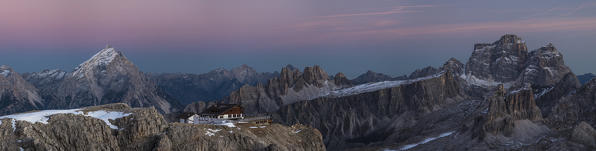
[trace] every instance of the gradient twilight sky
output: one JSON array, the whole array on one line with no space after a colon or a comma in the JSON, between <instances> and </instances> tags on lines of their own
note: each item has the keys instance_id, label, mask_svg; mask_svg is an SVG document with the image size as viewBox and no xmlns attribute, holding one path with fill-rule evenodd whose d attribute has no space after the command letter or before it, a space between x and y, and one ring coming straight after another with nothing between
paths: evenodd
<instances>
[{"instance_id":1,"label":"gradient twilight sky","mask_svg":"<svg viewBox=\"0 0 596 151\"><path fill-rule=\"evenodd\" d=\"M277 71L288 63L301 67L319 64L330 74L342 71L351 78L369 70L394 75L406 74L426 66L439 66L452 56L466 63L475 43L496 41L503 34L510 33L520 35L532 50L551 42L563 53L567 64L577 74L596 71L596 1L516 0L460 0L456 1L434 0L237 0L112 0L92 1L70 0L1 0L0 5L0 63L9 65L19 72L32 72L56 68L70 71L108 44L121 51L144 72L174 72L203 73L219 67L231 68L245 63L260 71Z\"/></svg>"}]
</instances>

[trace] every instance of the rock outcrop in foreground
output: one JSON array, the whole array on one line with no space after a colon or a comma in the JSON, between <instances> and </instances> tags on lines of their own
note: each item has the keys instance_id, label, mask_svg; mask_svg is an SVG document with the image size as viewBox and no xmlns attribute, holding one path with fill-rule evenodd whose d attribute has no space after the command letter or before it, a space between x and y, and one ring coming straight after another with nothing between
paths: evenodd
<instances>
[{"instance_id":1,"label":"rock outcrop in foreground","mask_svg":"<svg viewBox=\"0 0 596 151\"><path fill-rule=\"evenodd\" d=\"M255 125L237 125L233 127L214 125L198 125L178 123L167 123L155 108L131 108L125 104L109 104L105 105L71 110L61 110L33 112L0 117L0 150L115 150L178 150L182 151L193 150L317 150L325 150L320 132L316 129L300 125L289 127L276 124L266 126L252 127ZM40 118L30 118L37 114L42 113L46 114L63 112L67 114L54 114L45 119L41 115Z\"/></svg>"}]
</instances>

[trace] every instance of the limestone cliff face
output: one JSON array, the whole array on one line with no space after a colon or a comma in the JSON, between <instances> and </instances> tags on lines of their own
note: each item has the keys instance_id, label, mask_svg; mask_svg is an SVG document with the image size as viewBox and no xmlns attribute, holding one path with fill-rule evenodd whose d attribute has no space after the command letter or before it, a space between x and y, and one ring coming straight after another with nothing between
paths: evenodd
<instances>
[{"instance_id":1,"label":"limestone cliff face","mask_svg":"<svg viewBox=\"0 0 596 151\"><path fill-rule=\"evenodd\" d=\"M566 75L557 83L553 86L540 88L541 89L535 89L535 96L536 102L538 106L542 111L542 112L545 117L551 114L552 110L560 99L569 95L576 91L580 87L577 84L577 77L571 72Z\"/></svg>"},{"instance_id":2,"label":"limestone cliff face","mask_svg":"<svg viewBox=\"0 0 596 151\"><path fill-rule=\"evenodd\" d=\"M167 123L155 108L131 108L124 104L111 104L102 106L89 107L81 110L85 112L104 111L115 111L127 113L131 115L109 121L116 129L97 118L74 114L57 114L49 116L48 124L36 123L30 123L26 121L13 120L9 118L1 119L0 128L0 150L17 150L21 148L25 150L145 150L178 150L182 151L191 150L311 150L325 150L320 133L315 129L300 125L289 127L276 124L264 127L251 128L247 126L232 127L209 125L197 125L177 123Z\"/></svg>"},{"instance_id":3,"label":"limestone cliff face","mask_svg":"<svg viewBox=\"0 0 596 151\"><path fill-rule=\"evenodd\" d=\"M329 79L329 75L318 66L306 67L303 72L301 72L290 65L281 69L280 77L270 79L267 84L258 84L254 86L245 85L238 90L231 93L228 97L224 98L221 102L238 104L242 105L248 114L270 112L276 111L280 107L298 101L307 100L315 98L325 94L330 91L342 87L335 84L335 81Z\"/></svg>"},{"instance_id":4,"label":"limestone cliff face","mask_svg":"<svg viewBox=\"0 0 596 151\"><path fill-rule=\"evenodd\" d=\"M481 79L492 79L501 82L515 81L523 69L528 56L528 50L526 44L517 35L503 35L498 41L491 44L475 44L473 53L466 65L466 73Z\"/></svg>"},{"instance_id":5,"label":"limestone cliff face","mask_svg":"<svg viewBox=\"0 0 596 151\"><path fill-rule=\"evenodd\" d=\"M550 43L536 50L528 51L526 44L519 36L507 34L503 36L496 42L489 44L475 44L472 55L467 63L465 72L467 76L479 79L504 83L508 82L527 83L531 83L534 88L539 87L546 87L555 85L571 72L570 68L566 66L561 53ZM579 83L576 79L572 84L579 86Z\"/></svg>"},{"instance_id":6,"label":"limestone cliff face","mask_svg":"<svg viewBox=\"0 0 596 151\"><path fill-rule=\"evenodd\" d=\"M525 83L531 83L537 86L550 86L554 85L563 79L567 74L572 73L570 68L565 65L563 58L563 54L558 51L553 44L549 43L549 44L531 52L528 54L529 58L526 64L525 70L523 70L520 76L520 82ZM574 87L579 87L580 84L576 77L575 80L571 83L577 85Z\"/></svg>"},{"instance_id":7,"label":"limestone cliff face","mask_svg":"<svg viewBox=\"0 0 596 151\"><path fill-rule=\"evenodd\" d=\"M487 98L487 101L490 102L488 110L488 114L486 116L486 121L482 123L482 127L483 131L495 135L501 134L507 136L512 136L515 121L520 120L541 121L543 118L540 110L536 104L533 92L531 88L527 87L516 90L507 95L503 85L500 85L496 91L494 96Z\"/></svg>"},{"instance_id":8,"label":"limestone cliff face","mask_svg":"<svg viewBox=\"0 0 596 151\"><path fill-rule=\"evenodd\" d=\"M596 125L596 79L592 79L573 94L571 94L559 100L553 108L551 115L549 115L549 119L552 123L553 127L562 128L571 128L576 125L580 121L584 121L592 126Z\"/></svg>"},{"instance_id":9,"label":"limestone cliff face","mask_svg":"<svg viewBox=\"0 0 596 151\"><path fill-rule=\"evenodd\" d=\"M415 119L406 124L402 123L405 115L409 119L415 118L418 115L423 115L438 110L447 105L461 100L463 96L460 85L456 82L456 78L449 71L438 77L371 92L339 97L324 97L312 100L297 102L280 108L274 115L275 121L279 121L286 124L292 124L299 123L313 126L321 131L329 148L338 149L349 147L345 144L356 144L369 142L366 137L388 129L392 130L380 137L386 137L401 130L404 130L415 124Z\"/></svg>"},{"instance_id":10,"label":"limestone cliff face","mask_svg":"<svg viewBox=\"0 0 596 151\"><path fill-rule=\"evenodd\" d=\"M591 126L585 122L580 122L573 130L570 138L571 140L585 145L592 148L596 148L596 130Z\"/></svg>"}]
</instances>

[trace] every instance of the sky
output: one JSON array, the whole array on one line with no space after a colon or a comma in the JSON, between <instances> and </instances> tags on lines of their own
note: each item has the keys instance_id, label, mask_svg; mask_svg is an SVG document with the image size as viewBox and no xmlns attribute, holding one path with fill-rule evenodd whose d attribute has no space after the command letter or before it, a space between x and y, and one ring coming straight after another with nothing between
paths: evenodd
<instances>
[{"instance_id":1,"label":"sky","mask_svg":"<svg viewBox=\"0 0 596 151\"><path fill-rule=\"evenodd\" d=\"M0 5L0 64L10 65L16 72L36 72L45 69L59 69L70 71L109 44L121 51L144 72L165 72L204 73L220 67L230 68L246 64L261 72L279 71L285 65L290 64L300 67L320 65L330 74L341 72L352 78L369 70L388 74L393 76L402 75L427 66L440 66L452 56L465 63L472 52L474 43L494 42L505 34L516 34L525 40L529 49L536 49L551 42L563 53L566 62L576 74L595 72L596 56L596 1L514 0L459 0L455 1L433 0L232 0L111 0L91 1L69 0L1 0Z\"/></svg>"}]
</instances>

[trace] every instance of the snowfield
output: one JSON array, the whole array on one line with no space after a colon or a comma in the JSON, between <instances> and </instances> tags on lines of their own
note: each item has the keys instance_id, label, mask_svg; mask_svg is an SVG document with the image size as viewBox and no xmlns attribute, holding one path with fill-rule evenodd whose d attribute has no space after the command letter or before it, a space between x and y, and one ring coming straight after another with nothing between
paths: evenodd
<instances>
[{"instance_id":1,"label":"snowfield","mask_svg":"<svg viewBox=\"0 0 596 151\"><path fill-rule=\"evenodd\" d=\"M111 111L107 111L101 110L84 113L81 109L72 109L68 110L45 110L27 113L22 113L4 116L0 116L0 119L13 119L13 129L16 129L14 120L25 121L31 123L37 123L48 124L49 117L53 115L60 114L70 114L81 115L95 118L104 121L110 128L114 129L118 129L118 127L112 124L111 124L109 120L113 120L131 115L131 113L127 113Z\"/></svg>"},{"instance_id":2,"label":"snowfield","mask_svg":"<svg viewBox=\"0 0 596 151\"><path fill-rule=\"evenodd\" d=\"M212 129L207 129L206 133L205 134L205 135L210 136L214 136L215 134L216 133L222 130L220 129L214 129L216 130Z\"/></svg>"},{"instance_id":3,"label":"snowfield","mask_svg":"<svg viewBox=\"0 0 596 151\"><path fill-rule=\"evenodd\" d=\"M332 91L330 92L328 96L336 97L340 97L353 95L362 93L371 92L379 90L388 88L395 87L405 84L409 84L420 81L439 77L444 74L444 71L433 75L419 78L406 80L390 81L385 81L372 83L368 83L355 86L348 88Z\"/></svg>"},{"instance_id":4,"label":"snowfield","mask_svg":"<svg viewBox=\"0 0 596 151\"><path fill-rule=\"evenodd\" d=\"M424 140L420 142L412 144L406 145L400 148L400 150L406 150L416 147L416 146L430 142L440 138L448 136L454 133L454 131L449 132L443 133L436 137L433 137L427 138Z\"/></svg>"}]
</instances>

